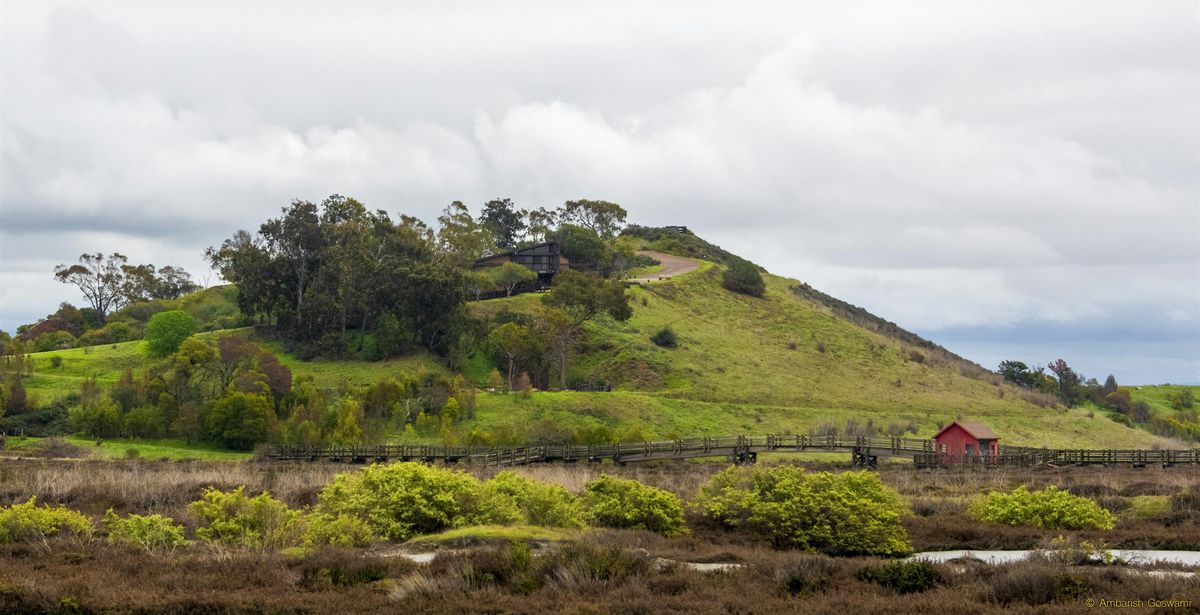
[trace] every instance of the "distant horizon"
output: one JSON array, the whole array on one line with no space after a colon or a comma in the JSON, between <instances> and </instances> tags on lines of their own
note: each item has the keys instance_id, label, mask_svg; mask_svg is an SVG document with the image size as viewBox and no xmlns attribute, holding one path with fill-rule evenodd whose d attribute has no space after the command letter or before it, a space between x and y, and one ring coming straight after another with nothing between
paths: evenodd
<instances>
[{"instance_id":1,"label":"distant horizon","mask_svg":"<svg viewBox=\"0 0 1200 615\"><path fill-rule=\"evenodd\" d=\"M54 265L73 263L82 252L123 252L134 262L184 266L198 281L210 275L201 253L240 229L252 230L295 198L317 201L335 193L356 197L371 208L414 215L429 223L454 199L477 210L487 199L509 197L521 208L555 207L572 198L607 199L627 208L631 223L684 226L723 248L870 311L991 370L1003 358L1041 365L1060 357L1090 378L1114 374L1122 384L1200 383L1200 116L1200 6L1193 2L1016 5L972 3L815 5L545 4L335 4L275 5L4 2L0 33L0 329L11 331L81 297L52 278Z\"/></svg>"}]
</instances>

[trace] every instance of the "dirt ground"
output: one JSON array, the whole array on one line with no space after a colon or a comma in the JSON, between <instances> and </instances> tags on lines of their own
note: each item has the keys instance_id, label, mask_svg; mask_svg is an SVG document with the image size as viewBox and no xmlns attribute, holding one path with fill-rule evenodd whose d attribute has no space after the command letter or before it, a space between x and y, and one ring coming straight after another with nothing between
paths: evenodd
<instances>
[{"instance_id":1,"label":"dirt ground","mask_svg":"<svg viewBox=\"0 0 1200 615\"><path fill-rule=\"evenodd\" d=\"M661 271L649 276L633 278L629 281L642 283L649 282L684 274L695 270L700 264L699 260L690 258L671 255L653 251L638 251L637 254L649 257L659 261L663 267Z\"/></svg>"}]
</instances>

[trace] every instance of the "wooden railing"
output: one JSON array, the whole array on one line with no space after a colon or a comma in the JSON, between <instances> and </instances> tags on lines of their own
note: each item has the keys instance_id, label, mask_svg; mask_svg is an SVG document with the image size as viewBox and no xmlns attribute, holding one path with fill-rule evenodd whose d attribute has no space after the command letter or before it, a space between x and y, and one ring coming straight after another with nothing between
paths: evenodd
<instances>
[{"instance_id":1,"label":"wooden railing","mask_svg":"<svg viewBox=\"0 0 1200 615\"><path fill-rule=\"evenodd\" d=\"M391 461L417 461L509 466L554 462L599 462L607 460L623 463L664 459L683 459L703 457L727 457L740 462L753 462L759 453L850 452L857 465L873 465L879 456L911 456L918 467L969 465L986 467L1003 466L1126 464L1137 466L1191 464L1200 465L1200 449L1164 450L1132 449L1047 449L1001 446L998 455L949 455L938 452L932 440L891 437L792 435L767 435L763 436L736 436L593 445L561 444L537 444L511 448L416 445L386 445L349 447L277 446L269 448L267 459L280 461L297 460L360 463Z\"/></svg>"}]
</instances>

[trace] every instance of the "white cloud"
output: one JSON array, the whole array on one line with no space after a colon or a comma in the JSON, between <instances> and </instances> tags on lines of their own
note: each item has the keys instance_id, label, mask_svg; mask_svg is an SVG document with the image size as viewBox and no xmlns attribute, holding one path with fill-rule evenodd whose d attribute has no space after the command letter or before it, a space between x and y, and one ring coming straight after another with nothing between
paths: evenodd
<instances>
[{"instance_id":1,"label":"white cloud","mask_svg":"<svg viewBox=\"0 0 1200 615\"><path fill-rule=\"evenodd\" d=\"M999 325L1014 327L1089 323L1101 335L1132 318L1167 322L1200 345L1200 117L1200 47L1194 3L1126 3L1099 6L970 4L814 6L544 5L308 5L301 11L263 5L4 5L0 39L0 326L9 328L50 311L67 293L50 279L49 267L86 251L134 248L146 259L201 270L200 251L239 228L252 228L293 198L318 199L335 192L431 220L448 201L510 196L523 206L549 206L583 196L621 201L641 223L687 225L727 248L924 332ZM1196 373L1195 360L1186 358L1178 369Z\"/></svg>"}]
</instances>

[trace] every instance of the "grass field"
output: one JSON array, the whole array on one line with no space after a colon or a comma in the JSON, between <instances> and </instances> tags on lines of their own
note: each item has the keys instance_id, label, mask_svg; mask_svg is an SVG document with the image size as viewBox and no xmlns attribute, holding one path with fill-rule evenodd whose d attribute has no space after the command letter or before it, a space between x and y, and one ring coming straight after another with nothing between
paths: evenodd
<instances>
[{"instance_id":1,"label":"grass field","mask_svg":"<svg viewBox=\"0 0 1200 615\"><path fill-rule=\"evenodd\" d=\"M114 384L125 369L132 369L138 374L159 359L150 355L143 341L132 341L108 345L52 351L32 354L35 364L34 374L24 381L27 392L44 403L78 392L83 381L93 375L102 386ZM282 363L292 370L294 379L304 376L311 377L318 388L335 389L345 382L353 386L370 384L389 377L404 373L412 374L427 371L445 372L447 368L426 352L375 362L350 360L336 361L302 361L286 351L279 342L267 342L263 344L279 357ZM213 340L222 335L232 334L253 335L253 329L246 328L196 334L200 338ZM54 367L52 361L53 356L61 358L61 366Z\"/></svg>"},{"instance_id":2,"label":"grass field","mask_svg":"<svg viewBox=\"0 0 1200 615\"><path fill-rule=\"evenodd\" d=\"M189 444L181 440L165 439L144 441L140 440L112 439L97 440L73 436L67 436L61 439L68 444L79 448L90 459L124 459L131 458L131 451L137 451L136 458L146 459L232 461L250 460L252 454L225 450L209 444ZM9 456L18 456L31 454L45 443L45 438L23 437L21 438L9 438L1 454Z\"/></svg>"},{"instance_id":3,"label":"grass field","mask_svg":"<svg viewBox=\"0 0 1200 615\"><path fill-rule=\"evenodd\" d=\"M1183 390L1191 390L1195 403L1194 410L1200 410L1200 386L1176 385L1165 384L1163 385L1141 386L1129 387L1131 398L1135 401L1143 401L1150 405L1152 410L1159 413L1170 414L1177 412L1171 405Z\"/></svg>"}]
</instances>

